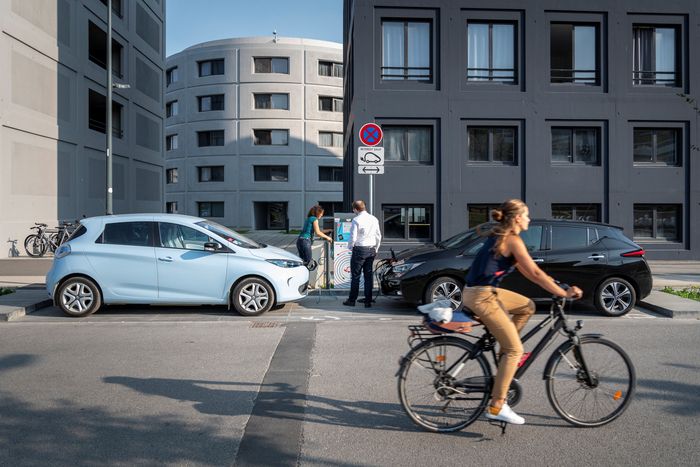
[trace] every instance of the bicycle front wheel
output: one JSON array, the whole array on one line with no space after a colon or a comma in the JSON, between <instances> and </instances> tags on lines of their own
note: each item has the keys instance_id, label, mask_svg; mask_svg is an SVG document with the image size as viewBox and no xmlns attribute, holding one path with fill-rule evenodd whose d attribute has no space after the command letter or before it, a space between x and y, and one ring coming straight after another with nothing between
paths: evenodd
<instances>
[{"instance_id":1,"label":"bicycle front wheel","mask_svg":"<svg viewBox=\"0 0 700 467\"><path fill-rule=\"evenodd\" d=\"M429 340L413 349L404 359L399 372L398 390L402 406L412 420L424 429L435 432L452 432L462 429L475 421L484 410L490 393L492 381L490 366L483 356L467 360L457 374L452 376L446 372L467 353L472 350L474 345L462 339L450 337L441 338L437 337Z\"/></svg>"},{"instance_id":2,"label":"bicycle front wheel","mask_svg":"<svg viewBox=\"0 0 700 467\"><path fill-rule=\"evenodd\" d=\"M583 336L578 347L570 342L565 343L556 350L547 366L550 370L546 385L548 398L556 412L569 423L583 427L594 427L604 425L619 417L628 407L634 393L636 382L635 369L628 355L616 344L605 339Z\"/></svg>"},{"instance_id":3,"label":"bicycle front wheel","mask_svg":"<svg viewBox=\"0 0 700 467\"><path fill-rule=\"evenodd\" d=\"M24 241L24 247L27 254L31 257L40 257L44 255L48 247L46 239L36 234L31 234L26 237Z\"/></svg>"}]
</instances>

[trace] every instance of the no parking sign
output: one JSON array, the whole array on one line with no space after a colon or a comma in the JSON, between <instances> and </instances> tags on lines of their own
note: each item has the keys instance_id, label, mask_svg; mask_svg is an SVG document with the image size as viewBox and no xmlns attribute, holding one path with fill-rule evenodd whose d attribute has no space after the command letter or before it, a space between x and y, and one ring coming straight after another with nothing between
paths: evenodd
<instances>
[{"instance_id":1,"label":"no parking sign","mask_svg":"<svg viewBox=\"0 0 700 467\"><path fill-rule=\"evenodd\" d=\"M382 130L380 126L374 123L366 123L360 128L359 135L360 140L364 146L375 146L379 144L382 140L383 134Z\"/></svg>"}]
</instances>

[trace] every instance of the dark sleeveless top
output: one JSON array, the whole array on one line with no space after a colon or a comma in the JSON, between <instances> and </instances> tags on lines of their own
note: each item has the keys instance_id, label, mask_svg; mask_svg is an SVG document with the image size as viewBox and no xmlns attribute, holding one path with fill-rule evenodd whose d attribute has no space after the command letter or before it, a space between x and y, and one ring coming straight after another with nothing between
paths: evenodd
<instances>
[{"instance_id":1,"label":"dark sleeveless top","mask_svg":"<svg viewBox=\"0 0 700 467\"><path fill-rule=\"evenodd\" d=\"M498 286L503 278L509 274L514 270L516 261L512 255L508 257L501 256L497 256L493 249L496 242L496 237L492 235L486 241L477 254L475 259L465 279L467 286Z\"/></svg>"}]
</instances>

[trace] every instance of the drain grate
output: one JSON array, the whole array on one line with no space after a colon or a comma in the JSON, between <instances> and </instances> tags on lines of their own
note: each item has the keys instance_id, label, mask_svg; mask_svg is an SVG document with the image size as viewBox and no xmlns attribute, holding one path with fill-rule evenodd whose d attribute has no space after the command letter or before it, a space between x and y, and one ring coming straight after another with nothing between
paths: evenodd
<instances>
[{"instance_id":1,"label":"drain grate","mask_svg":"<svg viewBox=\"0 0 700 467\"><path fill-rule=\"evenodd\" d=\"M281 323L277 321L269 321L265 322L254 322L251 324L251 328L270 328L279 327Z\"/></svg>"}]
</instances>

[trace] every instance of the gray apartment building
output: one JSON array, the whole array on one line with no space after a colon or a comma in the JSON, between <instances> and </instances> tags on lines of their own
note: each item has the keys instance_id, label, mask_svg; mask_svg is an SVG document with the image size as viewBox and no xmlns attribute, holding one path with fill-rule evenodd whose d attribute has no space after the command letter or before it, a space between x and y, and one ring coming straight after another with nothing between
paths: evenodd
<instances>
[{"instance_id":1,"label":"gray apartment building","mask_svg":"<svg viewBox=\"0 0 700 467\"><path fill-rule=\"evenodd\" d=\"M59 221L105 213L105 194L107 7L107 0L9 0L0 2L0 68L2 75L0 90L0 241L0 258L8 255L7 239L17 239L19 249L33 222L44 222L54 225ZM162 211L163 195L163 109L165 0L113 0L113 40L111 48L114 82L130 84L131 88L113 90L114 213Z\"/></svg>"},{"instance_id":2,"label":"gray apartment building","mask_svg":"<svg viewBox=\"0 0 700 467\"><path fill-rule=\"evenodd\" d=\"M398 248L445 239L487 219L487 211L507 198L520 197L530 205L531 217L589 219L619 225L655 259L700 259L700 147L697 103L691 100L700 96L700 3L696 0L591 0L584 2L569 0L381 0L344 0L345 118L344 200L369 197L369 176L357 174L358 129L366 122L378 122L384 130L385 174L374 176L372 211L383 226L384 246Z\"/></svg>"},{"instance_id":3,"label":"gray apartment building","mask_svg":"<svg viewBox=\"0 0 700 467\"><path fill-rule=\"evenodd\" d=\"M246 229L271 230L300 227L310 206L321 202L328 214L340 209L342 200L343 86L342 44L297 38L268 36L219 40L195 45L167 58L166 79L166 172L165 177L166 211L205 217L226 225Z\"/></svg>"}]
</instances>

